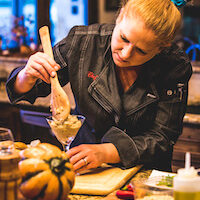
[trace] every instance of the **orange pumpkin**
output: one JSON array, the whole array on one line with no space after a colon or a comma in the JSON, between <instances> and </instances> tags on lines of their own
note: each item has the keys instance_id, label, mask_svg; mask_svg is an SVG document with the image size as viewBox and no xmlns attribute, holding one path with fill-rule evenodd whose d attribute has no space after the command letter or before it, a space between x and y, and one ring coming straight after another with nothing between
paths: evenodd
<instances>
[{"instance_id":1,"label":"orange pumpkin","mask_svg":"<svg viewBox=\"0 0 200 200\"><path fill-rule=\"evenodd\" d=\"M22 181L20 186L20 190L23 195L27 198L31 199L44 200L66 200L67 196L71 190L74 184L75 175L72 164L70 163L68 158L65 152L63 152L57 147L53 145L46 143L41 143L36 146L27 148L19 153L23 160L19 162L19 169L22 177Z\"/></svg>"}]
</instances>

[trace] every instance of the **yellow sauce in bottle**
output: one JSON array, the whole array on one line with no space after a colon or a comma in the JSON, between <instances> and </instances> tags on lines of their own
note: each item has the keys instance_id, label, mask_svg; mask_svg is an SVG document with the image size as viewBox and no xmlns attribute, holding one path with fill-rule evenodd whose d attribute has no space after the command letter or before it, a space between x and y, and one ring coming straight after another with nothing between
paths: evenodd
<instances>
[{"instance_id":1,"label":"yellow sauce in bottle","mask_svg":"<svg viewBox=\"0 0 200 200\"><path fill-rule=\"evenodd\" d=\"M174 199L177 200L200 200L200 192L181 192L175 191L174 194Z\"/></svg>"},{"instance_id":2,"label":"yellow sauce in bottle","mask_svg":"<svg viewBox=\"0 0 200 200\"><path fill-rule=\"evenodd\" d=\"M190 157L190 153L188 152L186 153L185 164L185 168L179 169L177 174L174 178L173 181L174 199L175 200L200 200L200 176L198 176L197 170L193 167L190 166L190 161L191 163Z\"/></svg>"}]
</instances>

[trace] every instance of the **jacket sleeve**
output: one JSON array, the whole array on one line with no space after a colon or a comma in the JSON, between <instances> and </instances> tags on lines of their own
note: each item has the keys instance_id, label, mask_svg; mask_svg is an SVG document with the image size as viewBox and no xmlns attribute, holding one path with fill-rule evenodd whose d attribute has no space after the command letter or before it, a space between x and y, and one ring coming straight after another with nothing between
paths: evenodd
<instances>
[{"instance_id":1,"label":"jacket sleeve","mask_svg":"<svg viewBox=\"0 0 200 200\"><path fill-rule=\"evenodd\" d=\"M13 87L14 87L14 83L18 74L24 67L21 67L14 69L9 76L6 84L6 88L8 96L11 102L11 103L15 103L19 101L24 100L29 102L32 104L34 103L37 97L45 97L49 95L51 91L50 89L50 85L39 79L37 81L33 88L28 92L24 94L19 94L15 93ZM74 34L74 27L70 32L67 37L54 46L53 50L54 56L55 61L61 66L61 69L57 72L59 81L60 81L61 86L63 86L68 83L69 78L68 77L67 61L64 56L66 53L70 48L71 41Z\"/></svg>"},{"instance_id":2,"label":"jacket sleeve","mask_svg":"<svg viewBox=\"0 0 200 200\"><path fill-rule=\"evenodd\" d=\"M183 123L183 118L185 114L186 110L188 91L188 82L191 76L192 71L190 63L189 63L179 68L185 69L185 72L175 72L181 77L173 76L175 80L171 78L166 79L166 87L162 88L160 95L160 98L156 106L156 114L151 126L146 131L142 132L136 136L130 136L120 129L116 127L111 127L102 139L102 142L110 142L114 144L118 150L122 165L126 168L134 166L138 164L152 165L157 166L164 160L169 160L169 166L171 162L170 152L172 153L173 146L177 140L182 131ZM175 94L166 93L166 89L167 85L169 85L173 82L177 83L176 91Z\"/></svg>"}]
</instances>

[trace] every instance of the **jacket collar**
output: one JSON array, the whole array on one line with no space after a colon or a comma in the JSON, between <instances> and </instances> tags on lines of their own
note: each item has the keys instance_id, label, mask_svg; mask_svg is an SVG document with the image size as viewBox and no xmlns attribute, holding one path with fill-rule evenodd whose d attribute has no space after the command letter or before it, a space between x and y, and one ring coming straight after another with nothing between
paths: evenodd
<instances>
[{"instance_id":1,"label":"jacket collar","mask_svg":"<svg viewBox=\"0 0 200 200\"><path fill-rule=\"evenodd\" d=\"M98 76L89 86L88 90L91 95L104 109L110 113L114 112L120 115L120 113L122 108L121 103L121 99L119 95L117 84L117 82L114 65L112 58L111 56L110 59L105 63L103 68L99 75Z\"/></svg>"},{"instance_id":2,"label":"jacket collar","mask_svg":"<svg viewBox=\"0 0 200 200\"><path fill-rule=\"evenodd\" d=\"M140 75L136 81L126 93L126 94L121 97L120 96L117 85L118 85L115 70L115 65L111 55L111 50L110 45L105 52L104 59L105 60L103 69L98 76L89 86L88 90L91 95L107 112L111 113L115 112L119 117L122 110L123 109L128 115L133 113L153 102L157 101L159 98L154 82L152 80L155 74L151 74L152 70L147 67L149 67L149 63L145 66Z\"/></svg>"},{"instance_id":3,"label":"jacket collar","mask_svg":"<svg viewBox=\"0 0 200 200\"><path fill-rule=\"evenodd\" d=\"M149 70L145 68L143 68L139 76L135 82L134 85L131 86L124 96L123 101L123 105L126 115L129 115L136 112L146 106L154 102L158 101L159 97L155 84L150 77L149 75L148 77L149 71Z\"/></svg>"}]
</instances>

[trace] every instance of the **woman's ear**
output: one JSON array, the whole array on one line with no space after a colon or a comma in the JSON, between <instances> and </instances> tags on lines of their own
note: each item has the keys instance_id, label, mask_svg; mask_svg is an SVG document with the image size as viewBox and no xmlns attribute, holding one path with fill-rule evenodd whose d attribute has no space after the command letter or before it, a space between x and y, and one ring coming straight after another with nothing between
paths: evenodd
<instances>
[{"instance_id":1,"label":"woman's ear","mask_svg":"<svg viewBox=\"0 0 200 200\"><path fill-rule=\"evenodd\" d=\"M120 23L124 16L124 8L121 8L118 16L116 20L116 24Z\"/></svg>"}]
</instances>

